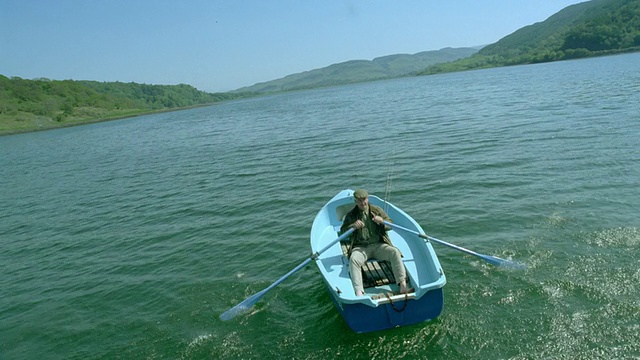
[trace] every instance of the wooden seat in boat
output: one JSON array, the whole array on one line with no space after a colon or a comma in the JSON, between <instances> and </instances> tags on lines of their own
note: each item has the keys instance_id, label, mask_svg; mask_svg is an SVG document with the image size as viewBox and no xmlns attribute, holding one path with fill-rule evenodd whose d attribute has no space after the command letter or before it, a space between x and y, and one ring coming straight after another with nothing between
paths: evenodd
<instances>
[{"instance_id":1,"label":"wooden seat in boat","mask_svg":"<svg viewBox=\"0 0 640 360\"><path fill-rule=\"evenodd\" d=\"M380 261L376 259L370 259L362 266L363 282L363 286L367 288L391 284L395 284L395 278L392 271L391 264L387 261ZM350 246L350 241L342 241L341 246L344 256L347 258Z\"/></svg>"}]
</instances>

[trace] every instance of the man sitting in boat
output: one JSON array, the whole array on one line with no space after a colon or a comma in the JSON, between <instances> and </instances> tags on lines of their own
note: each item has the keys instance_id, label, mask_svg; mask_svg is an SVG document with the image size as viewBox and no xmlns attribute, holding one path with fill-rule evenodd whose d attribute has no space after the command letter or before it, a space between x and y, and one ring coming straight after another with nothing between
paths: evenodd
<instances>
[{"instance_id":1,"label":"man sitting in boat","mask_svg":"<svg viewBox=\"0 0 640 360\"><path fill-rule=\"evenodd\" d=\"M391 220L382 208L369 204L368 193L365 189L359 189L354 192L355 207L346 214L339 233L343 233L351 227L356 229L351 236L351 244L349 252L350 274L356 296L364 296L364 289L362 277L362 267L369 258L390 262L394 276L398 284L400 293L407 293L405 266L402 262L402 255L399 249L393 246L387 234L388 227L382 222Z\"/></svg>"}]
</instances>

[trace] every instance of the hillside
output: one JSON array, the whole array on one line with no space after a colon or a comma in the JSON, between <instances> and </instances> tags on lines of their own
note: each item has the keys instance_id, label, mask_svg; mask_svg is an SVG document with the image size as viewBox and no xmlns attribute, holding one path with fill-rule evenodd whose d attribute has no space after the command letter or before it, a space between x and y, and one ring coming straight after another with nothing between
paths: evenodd
<instances>
[{"instance_id":1,"label":"hillside","mask_svg":"<svg viewBox=\"0 0 640 360\"><path fill-rule=\"evenodd\" d=\"M433 65L418 73L421 75L482 68L555 61L636 51L640 51L640 0L592 0L587 2L572 5L551 16L545 21L524 27L494 43L485 47L471 57L444 64Z\"/></svg>"},{"instance_id":2,"label":"hillside","mask_svg":"<svg viewBox=\"0 0 640 360\"><path fill-rule=\"evenodd\" d=\"M436 51L426 51L411 55L406 54L392 55L376 58L372 60L354 60L331 65L326 67L290 75L280 79L256 84L251 86L236 90L244 92L264 93L297 90L346 84L409 76L414 75L419 71L433 64L448 62L467 57L477 52L477 48L446 48Z\"/></svg>"},{"instance_id":3,"label":"hillside","mask_svg":"<svg viewBox=\"0 0 640 360\"><path fill-rule=\"evenodd\" d=\"M67 80L61 81L45 79L28 80L15 77L10 79L0 74L0 134L51 128L131 116L154 112L171 110L214 103L220 101L245 96L241 94L213 94L200 91L188 85L154 85L114 82L78 81Z\"/></svg>"},{"instance_id":4,"label":"hillside","mask_svg":"<svg viewBox=\"0 0 640 360\"><path fill-rule=\"evenodd\" d=\"M219 101L269 93L322 87L409 76L522 64L526 64L629 52L640 51L640 0L593 0L569 6L541 22L524 27L494 43L479 50L475 48L447 48L436 51L426 51L411 55L391 55L368 60L354 60L336 64L239 89L233 92L212 94L200 91L188 85L152 85L131 83L37 79L29 80L0 76L0 134L59 127L215 103Z\"/></svg>"}]
</instances>

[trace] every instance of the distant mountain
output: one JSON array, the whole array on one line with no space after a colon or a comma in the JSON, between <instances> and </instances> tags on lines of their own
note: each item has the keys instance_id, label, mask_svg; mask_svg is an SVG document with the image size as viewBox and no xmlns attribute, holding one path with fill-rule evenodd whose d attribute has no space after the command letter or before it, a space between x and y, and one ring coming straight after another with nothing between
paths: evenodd
<instances>
[{"instance_id":1,"label":"distant mountain","mask_svg":"<svg viewBox=\"0 0 640 360\"><path fill-rule=\"evenodd\" d=\"M478 53L467 58L444 64L436 64L419 73L419 75L492 67L553 61L628 52L640 51L640 0L593 0L573 5L567 7L542 22L524 27L494 43L483 48Z\"/></svg>"},{"instance_id":2,"label":"distant mountain","mask_svg":"<svg viewBox=\"0 0 640 360\"><path fill-rule=\"evenodd\" d=\"M283 78L253 85L236 90L242 92L266 93L306 89L393 78L416 75L417 72L437 63L444 63L467 57L478 52L479 48L445 48L440 50L420 52L412 55L406 54L392 55L376 58L372 60L355 60L334 64L326 67L290 75Z\"/></svg>"},{"instance_id":3,"label":"distant mountain","mask_svg":"<svg viewBox=\"0 0 640 360\"><path fill-rule=\"evenodd\" d=\"M410 55L391 55L370 60L354 60L336 64L239 89L235 92L247 92L256 94L297 90L338 85L416 75L422 75L454 71L554 61L629 52L640 51L640 0L592 0L566 7L546 20L522 28L494 43L483 48L447 48L436 51L428 51Z\"/></svg>"}]
</instances>

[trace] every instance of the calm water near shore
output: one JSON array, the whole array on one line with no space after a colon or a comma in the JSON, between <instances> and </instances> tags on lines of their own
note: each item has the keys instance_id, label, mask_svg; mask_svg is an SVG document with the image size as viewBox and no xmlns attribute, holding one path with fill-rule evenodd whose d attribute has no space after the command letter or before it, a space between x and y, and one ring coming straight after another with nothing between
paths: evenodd
<instances>
[{"instance_id":1,"label":"calm water near shore","mask_svg":"<svg viewBox=\"0 0 640 360\"><path fill-rule=\"evenodd\" d=\"M367 83L235 101L212 106L62 129L0 137L0 359L635 359L640 359L640 116L640 53L616 56ZM313 262L267 294L251 313L224 323L218 315L273 282L309 257L309 231L316 212L340 189L364 187L383 197L388 176L391 180L389 200L414 217L430 235L479 252L527 263L527 271L502 270L454 250L434 244L447 277L444 313L433 322L371 334L353 334L334 308Z\"/></svg>"}]
</instances>

